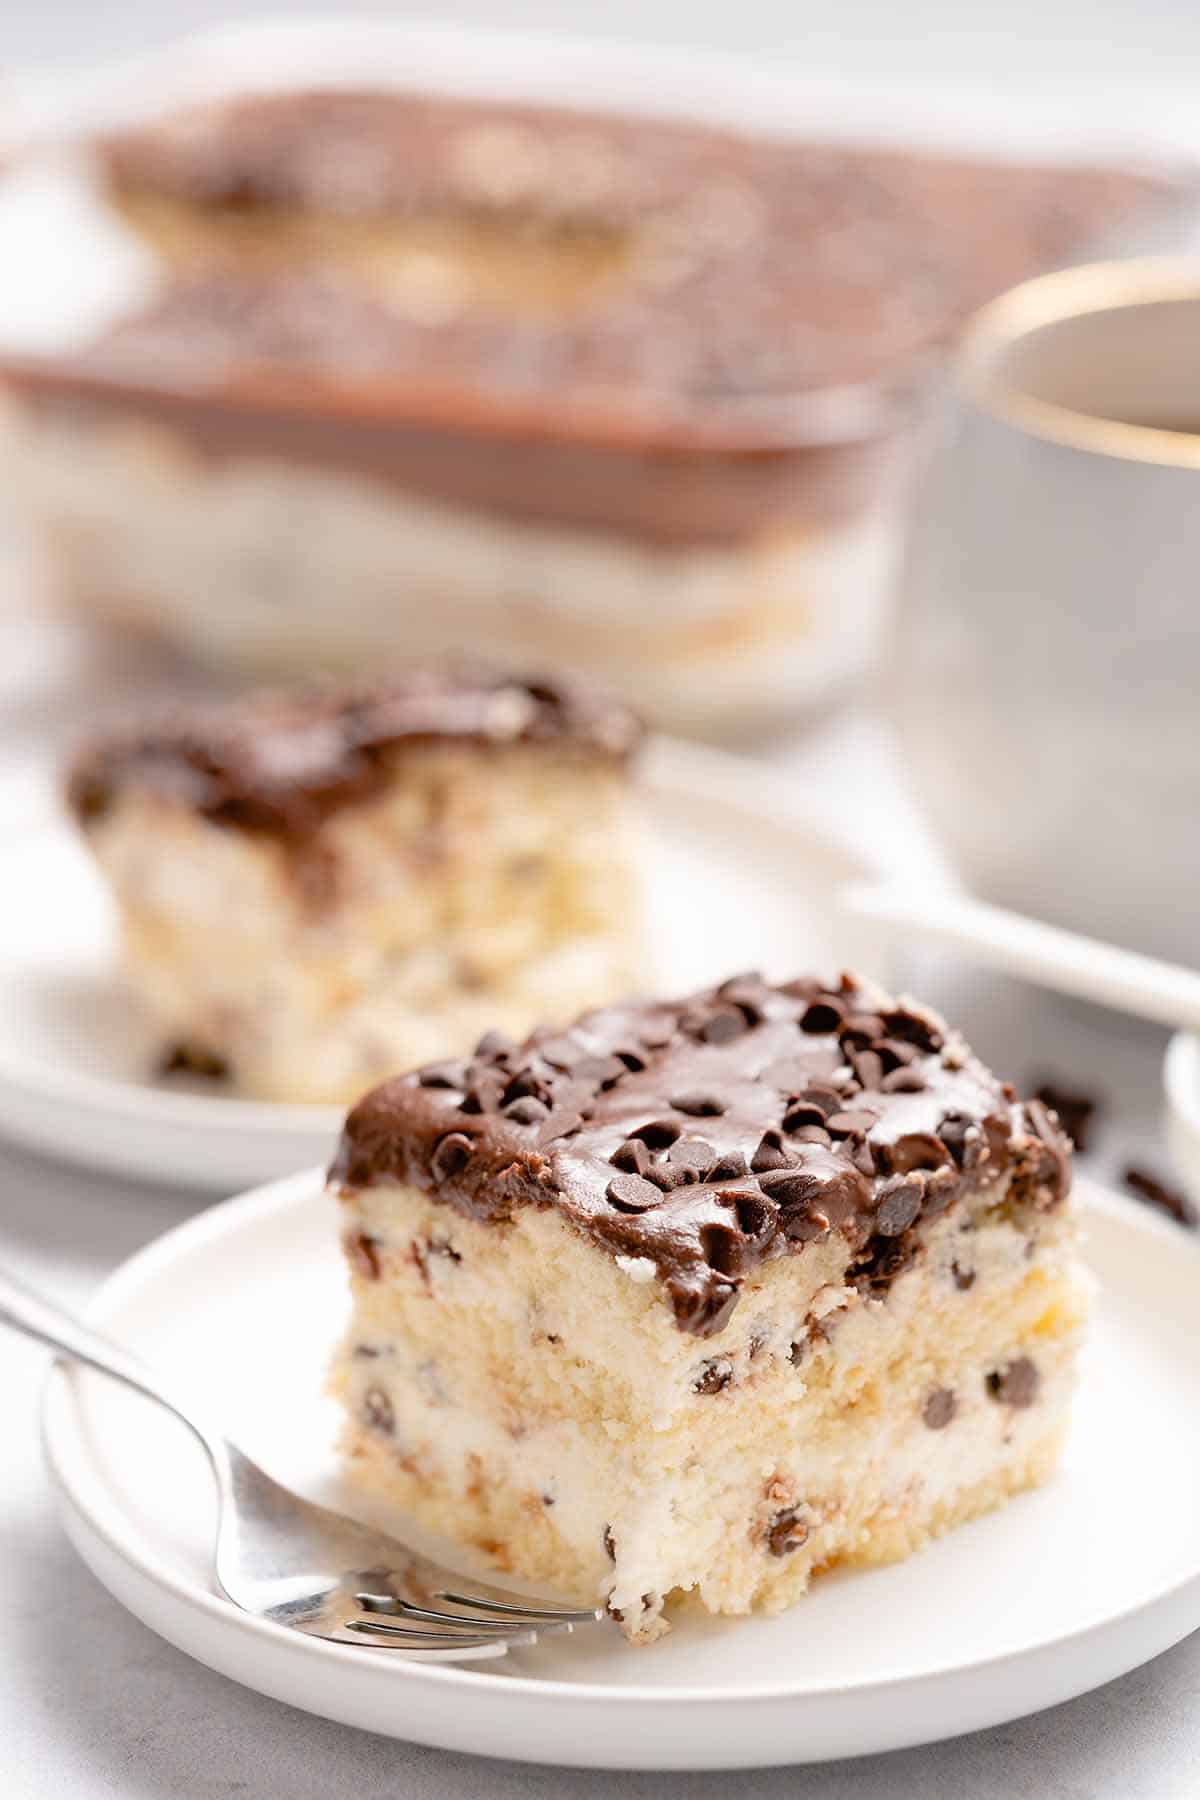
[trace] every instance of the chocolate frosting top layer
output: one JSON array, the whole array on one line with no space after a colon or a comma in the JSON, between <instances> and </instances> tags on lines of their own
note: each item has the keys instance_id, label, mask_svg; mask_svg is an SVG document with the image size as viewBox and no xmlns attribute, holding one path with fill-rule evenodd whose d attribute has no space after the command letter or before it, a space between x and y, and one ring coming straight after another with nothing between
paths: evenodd
<instances>
[{"instance_id":1,"label":"chocolate frosting top layer","mask_svg":"<svg viewBox=\"0 0 1200 1800\"><path fill-rule=\"evenodd\" d=\"M778 430L778 407L814 390L874 382L952 331L979 303L1020 279L1062 262L1141 202L1166 194L1168 182L1132 168L1039 166L885 147L769 137L694 123L410 92L318 91L233 96L100 141L98 151L112 189L126 198L150 195L231 217L257 208L357 221L446 219L525 242L612 239L617 264L584 299L554 318L472 304L411 311L364 297L297 256L278 280L226 269L216 281L204 273L94 352L97 367L170 359L187 374L206 360L213 379L235 393L257 367L295 378L334 370L364 388L381 381L392 409L404 417L406 383L422 406L455 385L466 416L516 396L553 404L560 434L587 433L589 410L607 396L610 415L638 407L642 425L713 430L732 408ZM894 406L840 432L888 429Z\"/></svg>"},{"instance_id":2,"label":"chocolate frosting top layer","mask_svg":"<svg viewBox=\"0 0 1200 1800\"><path fill-rule=\"evenodd\" d=\"M651 1262L682 1330L704 1337L720 1332L729 1320L745 1275L761 1262L839 1232L852 1248L850 1279L867 1292L882 1292L917 1251L920 1223L1008 1175L1011 1200L1045 1210L1060 1204L1070 1188L1070 1147L1053 1114L1037 1101L1022 1105L934 1015L908 1002L894 1002L845 975L835 988L809 978L774 986L749 973L677 1002L633 1002L584 1015L569 1031L537 1030L520 1046L491 1033L468 1060L436 1064L388 1081L361 1100L348 1116L330 1180L348 1191L388 1182L414 1185L477 1220L504 1221L521 1205L554 1206L579 1230L616 1255Z\"/></svg>"},{"instance_id":3,"label":"chocolate frosting top layer","mask_svg":"<svg viewBox=\"0 0 1200 1800\"><path fill-rule=\"evenodd\" d=\"M340 807L368 799L391 780L395 752L407 746L453 743L499 746L520 743L559 753L622 760L634 753L643 733L636 716L595 683L543 677L522 679L480 665L414 669L375 685L291 693L263 693L224 705L173 711L88 745L76 756L67 778L67 801L84 826L96 821L128 787L151 790L225 827L292 838L305 837Z\"/></svg>"}]
</instances>

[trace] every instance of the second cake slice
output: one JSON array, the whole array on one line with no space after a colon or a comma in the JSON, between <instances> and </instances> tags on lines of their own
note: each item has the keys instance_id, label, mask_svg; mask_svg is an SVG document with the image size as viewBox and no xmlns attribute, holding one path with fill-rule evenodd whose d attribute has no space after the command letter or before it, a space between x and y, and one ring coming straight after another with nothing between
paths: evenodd
<instances>
[{"instance_id":1,"label":"second cake slice","mask_svg":"<svg viewBox=\"0 0 1200 1800\"><path fill-rule=\"evenodd\" d=\"M413 672L373 687L288 697L268 696L158 721L94 744L74 764L69 799L117 899L130 981L158 1024L165 1052L201 1066L222 1067L246 1094L284 1101L348 1101L392 1070L467 1047L489 1024L523 1032L537 1017L564 1017L625 990L636 980L639 945L633 806L628 764L641 732L631 714L589 686L517 680L479 669Z\"/></svg>"}]
</instances>

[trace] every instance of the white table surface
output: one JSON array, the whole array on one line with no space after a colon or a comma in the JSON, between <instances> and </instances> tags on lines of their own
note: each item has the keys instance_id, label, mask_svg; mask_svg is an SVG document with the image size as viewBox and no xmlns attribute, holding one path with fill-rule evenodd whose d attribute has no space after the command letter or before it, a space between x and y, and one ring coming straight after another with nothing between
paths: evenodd
<instances>
[{"instance_id":1,"label":"white table surface","mask_svg":"<svg viewBox=\"0 0 1200 1800\"><path fill-rule=\"evenodd\" d=\"M890 1756L817 1767L726 1775L613 1775L479 1761L356 1733L248 1692L184 1657L122 1611L81 1565L58 1529L37 1445L37 1416L46 1355L9 1333L0 1338L0 1794L6 1800L392 1800L490 1800L511 1796L590 1800L591 1796L853 1800L883 1795L906 1800L1191 1800L1200 1793L1200 1634L1102 1691L1008 1727ZM900 11L880 0L848 0L832 11L813 0L751 0L735 10L694 0L576 0L567 15L556 0L459 0L452 15L465 22L576 30L770 55L778 65L915 81L965 75L1052 93L1066 79L1118 94L1130 80L1191 120L1200 50L1200 10L1174 0L1007 0L1004 5L921 0ZM1159 1035L936 964L914 967L909 984L955 1012L984 1056L1022 1082L1047 1071L1109 1097L1099 1172L1135 1156L1163 1166L1157 1131ZM0 833L16 830L44 804L49 767L91 714L169 678L154 660L27 614L18 564L0 553L8 578L0 602ZM0 1262L69 1305L82 1303L115 1264L202 1204L195 1196L113 1182L0 1147ZM770 753L772 762L904 862L927 852L885 736L861 714ZM128 49L241 10L234 0L134 0L114 9L78 0L45 0L0 22L0 64ZM420 9L387 2L359 9L396 14Z\"/></svg>"}]
</instances>

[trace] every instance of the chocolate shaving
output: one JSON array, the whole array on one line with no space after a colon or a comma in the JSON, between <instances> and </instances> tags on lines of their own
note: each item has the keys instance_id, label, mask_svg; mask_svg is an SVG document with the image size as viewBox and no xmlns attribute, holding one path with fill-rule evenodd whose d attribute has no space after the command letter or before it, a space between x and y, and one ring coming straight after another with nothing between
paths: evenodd
<instances>
[{"instance_id":1,"label":"chocolate shaving","mask_svg":"<svg viewBox=\"0 0 1200 1800\"><path fill-rule=\"evenodd\" d=\"M1135 1166L1129 1166L1124 1170L1122 1178L1124 1185L1142 1200L1162 1211L1181 1225L1193 1228L1197 1225L1197 1210L1189 1198L1184 1192L1165 1183L1152 1173Z\"/></svg>"}]
</instances>

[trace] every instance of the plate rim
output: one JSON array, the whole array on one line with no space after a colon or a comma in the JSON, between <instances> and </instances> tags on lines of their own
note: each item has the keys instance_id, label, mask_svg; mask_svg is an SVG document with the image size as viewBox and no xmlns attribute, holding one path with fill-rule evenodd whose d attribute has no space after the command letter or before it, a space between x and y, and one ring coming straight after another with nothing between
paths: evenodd
<instances>
[{"instance_id":1,"label":"plate rim","mask_svg":"<svg viewBox=\"0 0 1200 1800\"><path fill-rule=\"evenodd\" d=\"M114 1125L122 1121L160 1129L218 1132L232 1138L249 1132L260 1144L300 1132L316 1146L336 1135L347 1110L345 1106L259 1100L240 1095L176 1092L29 1057L0 1034L0 1086L12 1096L45 1104L77 1105L102 1114ZM711 805L782 835L791 844L841 870L830 886L883 876L885 863L799 803L792 785L783 773L737 753L656 733L646 741L633 783L644 794L647 810L674 797ZM72 835L69 818L50 812L4 837L0 857L18 856L32 844L54 844ZM22 960L0 951L0 978L21 975Z\"/></svg>"},{"instance_id":2,"label":"plate rim","mask_svg":"<svg viewBox=\"0 0 1200 1800\"><path fill-rule=\"evenodd\" d=\"M1131 1605L1071 1627L1037 1643L977 1656L961 1663L918 1668L857 1683L849 1681L778 1683L734 1691L716 1685L667 1685L639 1688L607 1682L583 1682L471 1669L468 1665L400 1662L382 1651L327 1645L247 1613L146 1556L137 1542L120 1543L80 1496L63 1464L72 1447L62 1441L81 1425L87 1409L69 1367L55 1363L46 1382L41 1405L41 1445L59 1507L71 1510L111 1553L142 1577L214 1623L302 1655L317 1668L335 1653L341 1662L379 1669L385 1665L442 1693L461 1688L468 1694L507 1695L513 1699L572 1702L594 1710L614 1706L660 1706L692 1712L701 1707L856 1698L861 1701L906 1688L915 1690L939 1680L980 1676L1120 1629L1189 1589L1200 1589L1200 1546L1191 1573L1165 1581ZM235 1233L239 1226L316 1198L324 1188L325 1174L318 1166L266 1183L207 1208L156 1237L116 1267L90 1299L83 1315L87 1322L102 1328L109 1313L190 1249ZM1200 1275L1200 1249L1173 1224L1137 1210L1133 1203L1085 1177L1078 1186L1080 1211L1153 1238L1194 1259ZM1160 1645L1156 1655L1196 1627L1192 1626Z\"/></svg>"}]
</instances>

